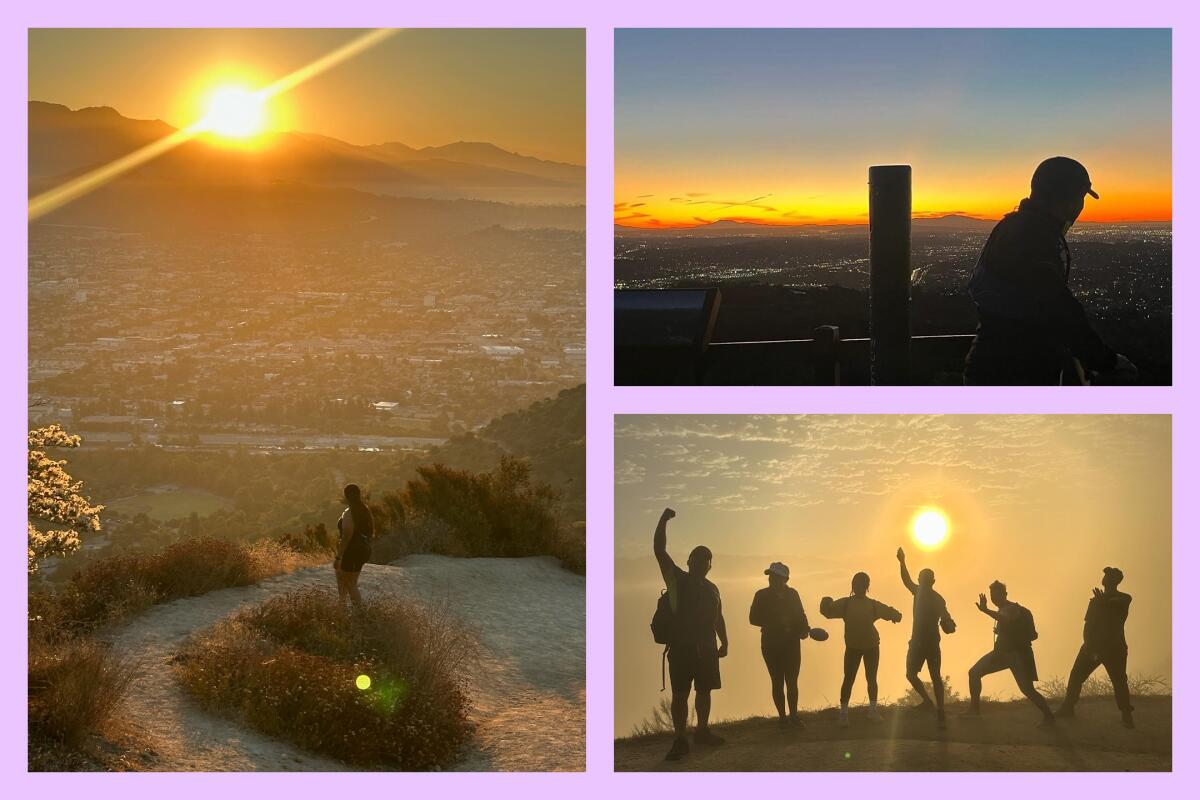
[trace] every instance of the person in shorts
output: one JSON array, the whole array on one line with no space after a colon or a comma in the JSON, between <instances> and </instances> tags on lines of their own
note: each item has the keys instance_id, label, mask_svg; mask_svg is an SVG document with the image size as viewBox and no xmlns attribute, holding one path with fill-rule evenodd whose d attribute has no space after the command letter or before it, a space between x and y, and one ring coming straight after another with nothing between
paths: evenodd
<instances>
[{"instance_id":1,"label":"person in shorts","mask_svg":"<svg viewBox=\"0 0 1200 800\"><path fill-rule=\"evenodd\" d=\"M1054 726L1054 716L1047 701L1033 685L1038 679L1032 644L1038 638L1032 614L1028 609L1008 599L1006 586L998 580L989 586L991 600L996 606L995 610L988 608L988 597L980 593L977 609L996 620L994 646L992 651L981 657L969 671L970 707L964 716L979 717L983 676L1006 670L1011 672L1020 690L1041 712L1043 717L1039 727Z\"/></svg>"},{"instance_id":2,"label":"person in shorts","mask_svg":"<svg viewBox=\"0 0 1200 800\"><path fill-rule=\"evenodd\" d=\"M874 623L881 619L896 623L901 622L902 614L898 610L867 596L871 578L863 571L852 576L851 595L835 600L827 596L821 599L820 611L826 618L843 620L845 628L844 676L840 694L839 727L849 726L848 705L860 663L863 665L867 683L869 703L868 719L874 722L882 721L877 708L878 692L877 677L880 653L880 639Z\"/></svg>"},{"instance_id":3,"label":"person in shorts","mask_svg":"<svg viewBox=\"0 0 1200 800\"><path fill-rule=\"evenodd\" d=\"M671 709L675 738L666 759L679 760L691 750L686 732L691 690L695 688L696 729L692 739L697 745L720 746L725 741L709 729L712 691L721 687L719 660L728 654L728 641L718 588L706 578L712 564L712 553L707 547L698 546L689 554L686 571L676 565L666 550L666 523L676 515L670 508L663 510L653 538L653 550L666 586L675 619L675 632L667 653L672 694Z\"/></svg>"},{"instance_id":4,"label":"person in shorts","mask_svg":"<svg viewBox=\"0 0 1200 800\"><path fill-rule=\"evenodd\" d=\"M900 565L900 576L904 585L914 596L913 604L912 633L906 659L906 677L922 701L917 710L936 710L938 728L945 728L944 695L944 685L941 670L940 635L943 630L948 634L953 633L956 626L948 611L944 598L933 587L935 580L934 571L926 567L919 572L918 581L914 583L908 570L903 549L899 547L896 554ZM931 700L918 674L924 665L928 667L936 705Z\"/></svg>"}]
</instances>

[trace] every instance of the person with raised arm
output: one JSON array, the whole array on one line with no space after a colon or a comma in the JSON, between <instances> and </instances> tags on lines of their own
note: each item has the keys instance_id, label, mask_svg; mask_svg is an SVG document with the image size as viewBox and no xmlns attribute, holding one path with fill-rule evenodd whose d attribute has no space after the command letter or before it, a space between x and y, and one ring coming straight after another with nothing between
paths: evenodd
<instances>
[{"instance_id":1,"label":"person with raised arm","mask_svg":"<svg viewBox=\"0 0 1200 800\"><path fill-rule=\"evenodd\" d=\"M712 566L712 552L703 545L695 547L688 556L686 571L678 567L667 552L667 524L676 514L668 507L662 513L653 536L653 551L664 581L674 619L667 654L672 692L671 711L675 737L673 744L666 756L667 760L678 760L690 751L687 733L689 699L693 686L695 691L696 728L692 739L697 745L720 746L725 740L709 729L712 691L721 687L719 660L728 654L728 640L718 587L706 578Z\"/></svg>"},{"instance_id":2,"label":"person with raised arm","mask_svg":"<svg viewBox=\"0 0 1200 800\"><path fill-rule=\"evenodd\" d=\"M1130 595L1117 589L1124 576L1118 567L1104 567L1101 588L1094 588L1086 613L1083 634L1083 643L1072 667L1064 700L1056 716L1062 718L1074 717L1075 709L1084 683L1101 663L1105 668L1113 688L1115 701L1122 716L1122 724L1128 728L1134 728L1127 675L1128 648L1124 629L1132 599Z\"/></svg>"},{"instance_id":3,"label":"person with raised arm","mask_svg":"<svg viewBox=\"0 0 1200 800\"><path fill-rule=\"evenodd\" d=\"M910 640L906 661L906 677L922 701L917 708L921 710L936 710L938 728L945 728L944 695L944 685L941 673L941 658L940 641L941 631L951 635L957 628L948 611L945 600L934 588L935 578L933 570L925 568L918 573L918 581L914 583L909 573L903 548L898 548L896 555L900 565L900 574L903 584L913 595L912 636ZM936 705L932 702L919 676L921 668L927 663Z\"/></svg>"},{"instance_id":4,"label":"person with raised arm","mask_svg":"<svg viewBox=\"0 0 1200 800\"><path fill-rule=\"evenodd\" d=\"M1054 726L1054 716L1047 701L1037 690L1034 685L1038 678L1032 644L1037 636L1032 613L1026 608L1008 598L1005 584L997 580L990 585L989 590L992 602L996 605L995 611L988 607L988 597L981 593L976 607L996 621L993 650L981 657L969 671L970 707L964 716L978 718L980 714L980 701L983 676L1006 670L1010 670L1021 692L1042 712L1040 727Z\"/></svg>"}]
</instances>

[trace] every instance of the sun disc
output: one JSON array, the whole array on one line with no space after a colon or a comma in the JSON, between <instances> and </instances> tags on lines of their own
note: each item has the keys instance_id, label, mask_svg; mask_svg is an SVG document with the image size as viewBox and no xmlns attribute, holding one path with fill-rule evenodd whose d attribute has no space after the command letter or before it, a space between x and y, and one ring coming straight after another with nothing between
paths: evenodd
<instances>
[{"instance_id":1,"label":"sun disc","mask_svg":"<svg viewBox=\"0 0 1200 800\"><path fill-rule=\"evenodd\" d=\"M930 507L920 509L915 513L910 523L910 533L915 543L923 549L928 550L937 549L944 544L949 534L949 522L947 516L939 509Z\"/></svg>"},{"instance_id":2,"label":"sun disc","mask_svg":"<svg viewBox=\"0 0 1200 800\"><path fill-rule=\"evenodd\" d=\"M259 93L239 86L226 86L216 90L209 99L204 120L204 128L209 131L230 138L246 138L262 132L266 123L265 97Z\"/></svg>"}]
</instances>

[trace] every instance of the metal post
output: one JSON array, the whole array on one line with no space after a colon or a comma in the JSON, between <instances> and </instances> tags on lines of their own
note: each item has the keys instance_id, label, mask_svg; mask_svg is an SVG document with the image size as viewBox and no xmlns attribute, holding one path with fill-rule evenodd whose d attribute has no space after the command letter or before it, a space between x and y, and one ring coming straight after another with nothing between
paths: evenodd
<instances>
[{"instance_id":1,"label":"metal post","mask_svg":"<svg viewBox=\"0 0 1200 800\"><path fill-rule=\"evenodd\" d=\"M838 326L830 325L823 325L814 329L814 385L840 385L840 367L838 349L840 338L840 330Z\"/></svg>"},{"instance_id":2,"label":"metal post","mask_svg":"<svg viewBox=\"0 0 1200 800\"><path fill-rule=\"evenodd\" d=\"M869 167L871 381L877 385L905 385L910 381L910 324L909 309L911 274L910 256L911 226L911 167L906 164Z\"/></svg>"}]
</instances>

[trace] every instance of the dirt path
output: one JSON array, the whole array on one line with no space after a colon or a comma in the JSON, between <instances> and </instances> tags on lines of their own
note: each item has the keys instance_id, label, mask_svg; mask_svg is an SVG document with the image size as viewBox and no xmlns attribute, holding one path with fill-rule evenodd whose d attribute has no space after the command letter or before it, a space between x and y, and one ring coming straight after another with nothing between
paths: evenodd
<instances>
[{"instance_id":1,"label":"dirt path","mask_svg":"<svg viewBox=\"0 0 1200 800\"><path fill-rule=\"evenodd\" d=\"M470 688L478 730L474 742L457 768L468 770L582 770L584 766L584 581L547 558L509 559L461 559L416 555L393 566L366 565L360 583L364 593L383 592L420 597L451 596L454 611L479 629L484 652ZM171 662L180 645L192 633L271 596L307 586L333 584L329 568L321 566L271 578L255 586L227 589L154 607L108 637L117 650L137 660L140 669L127 697L127 721L141 732L155 753L155 769L170 771L340 771L350 769L343 763L314 755L201 711L182 691L172 675Z\"/></svg>"},{"instance_id":2,"label":"dirt path","mask_svg":"<svg viewBox=\"0 0 1200 800\"><path fill-rule=\"evenodd\" d=\"M666 734L616 740L614 765L617 771L1159 771L1171 770L1171 701L1170 697L1135 698L1137 730L1123 729L1111 698L1088 698L1081 701L1074 721L1064 721L1050 731L1036 728L1038 713L1025 702L985 703L982 720L958 719L959 707L949 707L948 730L938 731L931 715L892 708L881 709L883 723L870 724L861 713L852 713L850 729L837 728L837 712L832 709L804 714L806 730L780 729L774 720L758 718L713 726L728 741L723 747L695 749L679 762L663 761L672 739Z\"/></svg>"}]
</instances>

